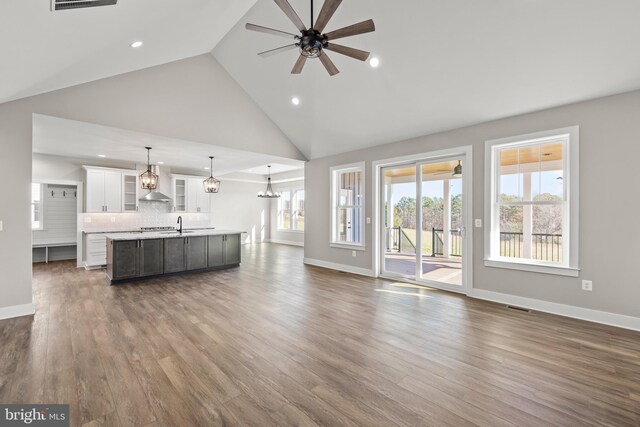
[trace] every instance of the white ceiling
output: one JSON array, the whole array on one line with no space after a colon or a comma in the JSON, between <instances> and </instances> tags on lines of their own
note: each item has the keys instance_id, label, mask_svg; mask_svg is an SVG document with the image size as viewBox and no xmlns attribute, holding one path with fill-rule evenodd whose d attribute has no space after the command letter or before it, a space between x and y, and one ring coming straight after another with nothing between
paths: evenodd
<instances>
[{"instance_id":1,"label":"white ceiling","mask_svg":"<svg viewBox=\"0 0 640 427\"><path fill-rule=\"evenodd\" d=\"M345 0L325 30L328 31L373 17L377 32L340 40L341 44L371 51L382 60L379 69L332 52L331 57L342 73L330 78L317 60L308 61L301 76L289 74L298 54L294 50L262 60L255 53L286 44L286 39L244 30L246 21L295 33L295 28L272 0L120 0L117 6L50 12L50 0L3 0L0 5L0 102L70 86L211 51L236 80L308 158L316 158L564 104L640 88L640 26L636 22L640 12L639 0L409 0L395 1ZM289 0L306 23L309 19L309 0ZM138 50L128 47L133 40L143 40L144 46ZM290 101L292 95L301 98L301 104L295 108Z\"/></svg>"},{"instance_id":2,"label":"white ceiling","mask_svg":"<svg viewBox=\"0 0 640 427\"><path fill-rule=\"evenodd\" d=\"M11 100L66 87L209 52L227 32L255 2L255 0L188 0L170 1L148 0L120 0L117 5L50 12L50 0L1 0L0 5L0 103ZM128 45L137 40L143 41L144 45L138 49L133 49Z\"/></svg>"},{"instance_id":3,"label":"white ceiling","mask_svg":"<svg viewBox=\"0 0 640 427\"><path fill-rule=\"evenodd\" d=\"M187 141L157 136L99 125L35 114L33 124L33 151L36 153L84 159L90 166L92 161L102 160L98 155L105 155L104 160L124 161L143 165L147 160L145 146L151 146L151 164L163 162L163 166L194 171L204 175L208 174L209 156L215 156L213 172L217 176L238 172L259 175L267 175L267 165L272 164L272 173L286 172L304 168L304 162L280 157Z\"/></svg>"},{"instance_id":4,"label":"white ceiling","mask_svg":"<svg viewBox=\"0 0 640 427\"><path fill-rule=\"evenodd\" d=\"M308 61L300 76L289 75L298 54L293 50L263 60L255 53L287 44L287 39L244 30L244 23L249 22L295 33L295 27L271 0L259 0L256 4L215 48L213 54L230 73L308 158L316 158L564 104L640 88L640 26L637 22L640 11L640 0L460 0L344 1L327 27L328 31L370 18L376 22L377 32L340 40L341 44L371 51L382 60L379 69L372 69L367 64L333 53L329 54L342 73L330 78L318 61ZM306 24L309 19L309 0L289 0ZM302 103L296 108L290 102L291 96L298 96Z\"/></svg>"}]
</instances>

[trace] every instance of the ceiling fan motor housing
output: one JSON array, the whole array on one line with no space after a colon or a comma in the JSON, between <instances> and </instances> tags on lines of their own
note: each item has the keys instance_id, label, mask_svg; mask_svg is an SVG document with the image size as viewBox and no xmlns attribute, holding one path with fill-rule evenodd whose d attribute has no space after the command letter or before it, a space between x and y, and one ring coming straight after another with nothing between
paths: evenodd
<instances>
[{"instance_id":1,"label":"ceiling fan motor housing","mask_svg":"<svg viewBox=\"0 0 640 427\"><path fill-rule=\"evenodd\" d=\"M322 49L326 47L327 41L326 37L321 34L317 31L313 29L308 29L310 30L303 31L300 40L300 51L302 55L308 58L315 58L319 57L322 53Z\"/></svg>"}]
</instances>

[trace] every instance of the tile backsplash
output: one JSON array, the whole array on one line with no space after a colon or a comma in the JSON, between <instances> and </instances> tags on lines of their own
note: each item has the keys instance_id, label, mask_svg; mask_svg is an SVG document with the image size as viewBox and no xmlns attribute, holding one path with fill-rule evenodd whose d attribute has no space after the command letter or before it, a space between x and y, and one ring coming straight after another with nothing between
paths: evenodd
<instances>
[{"instance_id":1,"label":"tile backsplash","mask_svg":"<svg viewBox=\"0 0 640 427\"><path fill-rule=\"evenodd\" d=\"M212 226L210 219L210 214L204 213L179 213L171 212L171 204L164 202L139 202L139 211L134 213L87 213L79 214L79 224L81 231L90 232L117 231L136 230L142 227L177 226L177 217L182 215L184 228L202 228Z\"/></svg>"}]
</instances>

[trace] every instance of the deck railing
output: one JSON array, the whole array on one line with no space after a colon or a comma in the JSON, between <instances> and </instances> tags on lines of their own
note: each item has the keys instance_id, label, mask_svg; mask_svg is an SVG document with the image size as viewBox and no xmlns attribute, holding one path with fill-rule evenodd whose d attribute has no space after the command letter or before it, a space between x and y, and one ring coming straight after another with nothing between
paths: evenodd
<instances>
[{"instance_id":1,"label":"deck railing","mask_svg":"<svg viewBox=\"0 0 640 427\"><path fill-rule=\"evenodd\" d=\"M387 250L396 251L400 253L416 253L416 246L407 235L402 228L403 227L392 227L387 229L388 233L387 238Z\"/></svg>"},{"instance_id":2,"label":"deck railing","mask_svg":"<svg viewBox=\"0 0 640 427\"><path fill-rule=\"evenodd\" d=\"M537 260L559 262L562 260L562 234L532 233L531 250L531 258ZM506 257L522 258L524 254L524 235L520 232L500 232L500 255Z\"/></svg>"},{"instance_id":3,"label":"deck railing","mask_svg":"<svg viewBox=\"0 0 640 427\"><path fill-rule=\"evenodd\" d=\"M432 228L432 256L440 255L444 255L444 247L443 236L444 230L440 229ZM462 237L460 229L450 230L450 238L449 242L450 246L450 256L461 256L462 241Z\"/></svg>"}]
</instances>

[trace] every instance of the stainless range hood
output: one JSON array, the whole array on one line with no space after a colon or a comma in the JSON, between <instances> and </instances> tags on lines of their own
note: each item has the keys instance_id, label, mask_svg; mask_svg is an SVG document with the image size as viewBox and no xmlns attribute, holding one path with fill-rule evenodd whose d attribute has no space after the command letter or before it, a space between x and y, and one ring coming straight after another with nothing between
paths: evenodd
<instances>
[{"instance_id":1,"label":"stainless range hood","mask_svg":"<svg viewBox=\"0 0 640 427\"><path fill-rule=\"evenodd\" d=\"M173 200L168 196L161 192L157 189L152 191L147 194L139 199L140 201L161 202L170 202ZM153 173L158 175L158 184L157 188L159 188L162 180L161 178L160 171L159 167L156 165L152 165L151 169Z\"/></svg>"},{"instance_id":2,"label":"stainless range hood","mask_svg":"<svg viewBox=\"0 0 640 427\"><path fill-rule=\"evenodd\" d=\"M166 202L170 202L172 199L164 194L158 191L152 191L138 200L143 201L155 201Z\"/></svg>"}]
</instances>

